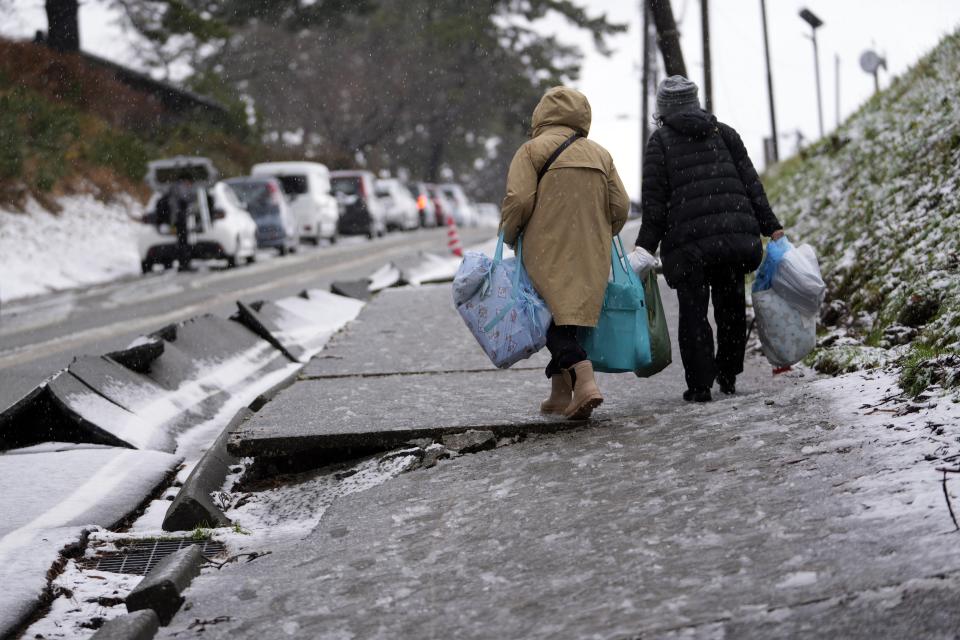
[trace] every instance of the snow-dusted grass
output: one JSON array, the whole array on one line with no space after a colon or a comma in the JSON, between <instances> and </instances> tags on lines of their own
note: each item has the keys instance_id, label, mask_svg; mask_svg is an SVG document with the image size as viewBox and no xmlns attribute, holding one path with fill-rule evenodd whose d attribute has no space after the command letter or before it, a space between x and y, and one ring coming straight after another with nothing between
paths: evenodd
<instances>
[{"instance_id":1,"label":"snow-dusted grass","mask_svg":"<svg viewBox=\"0 0 960 640\"><path fill-rule=\"evenodd\" d=\"M775 208L788 227L788 234L795 240L817 246L835 317L827 323L843 328L845 343L829 346L831 353L814 355L813 362L825 365L821 370L832 373L875 364L903 355L892 350L902 344L922 345L937 352L956 351L960 335L960 214L960 102L955 98L960 92L960 34L954 34L848 120L831 139L824 140L807 150L806 157L791 159L768 175L768 189Z\"/></svg>"},{"instance_id":2,"label":"snow-dusted grass","mask_svg":"<svg viewBox=\"0 0 960 640\"><path fill-rule=\"evenodd\" d=\"M137 224L130 217L140 206L133 198L123 197L111 204L105 204L88 195L60 197L61 213L53 215L34 200L29 200L24 213L18 213L0 209L0 302L13 299L104 282L138 274L140 270L136 239Z\"/></svg>"}]
</instances>

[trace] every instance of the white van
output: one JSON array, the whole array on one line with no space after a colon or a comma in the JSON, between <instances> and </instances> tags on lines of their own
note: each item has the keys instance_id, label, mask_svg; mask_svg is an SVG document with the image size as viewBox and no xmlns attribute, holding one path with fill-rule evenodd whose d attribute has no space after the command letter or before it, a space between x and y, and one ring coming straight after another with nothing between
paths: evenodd
<instances>
[{"instance_id":1,"label":"white van","mask_svg":"<svg viewBox=\"0 0 960 640\"><path fill-rule=\"evenodd\" d=\"M251 172L253 176L274 176L280 183L297 221L301 238L316 244L323 238L336 243L339 214L339 205L337 200L331 193L329 170L325 165L313 162L268 162L254 165Z\"/></svg>"}]
</instances>

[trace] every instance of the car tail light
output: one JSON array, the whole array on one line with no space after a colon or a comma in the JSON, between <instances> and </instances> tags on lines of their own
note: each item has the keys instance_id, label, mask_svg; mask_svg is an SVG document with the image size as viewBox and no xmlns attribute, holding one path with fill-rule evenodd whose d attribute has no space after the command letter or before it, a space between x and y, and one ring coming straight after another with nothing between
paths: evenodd
<instances>
[{"instance_id":1,"label":"car tail light","mask_svg":"<svg viewBox=\"0 0 960 640\"><path fill-rule=\"evenodd\" d=\"M420 194L417 199L417 206L420 211L422 211L426 208L427 204L427 200L425 195Z\"/></svg>"},{"instance_id":2,"label":"car tail light","mask_svg":"<svg viewBox=\"0 0 960 640\"><path fill-rule=\"evenodd\" d=\"M224 209L220 208L216 208L211 211L211 218L215 220L226 219L226 213Z\"/></svg>"},{"instance_id":3,"label":"car tail light","mask_svg":"<svg viewBox=\"0 0 960 640\"><path fill-rule=\"evenodd\" d=\"M359 194L362 199L366 199L367 196L365 179L359 177Z\"/></svg>"}]
</instances>

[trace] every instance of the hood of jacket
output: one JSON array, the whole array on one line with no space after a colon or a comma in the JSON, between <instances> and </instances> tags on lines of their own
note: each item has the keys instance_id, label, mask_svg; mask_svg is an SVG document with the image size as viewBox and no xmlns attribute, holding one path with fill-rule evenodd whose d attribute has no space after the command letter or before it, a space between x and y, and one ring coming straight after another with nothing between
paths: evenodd
<instances>
[{"instance_id":1,"label":"hood of jacket","mask_svg":"<svg viewBox=\"0 0 960 640\"><path fill-rule=\"evenodd\" d=\"M574 89L563 86L558 86L547 91L534 110L532 118L532 137L535 137L551 126L566 126L579 131L582 135L587 136L589 132L592 117L590 105L585 95Z\"/></svg>"},{"instance_id":2,"label":"hood of jacket","mask_svg":"<svg viewBox=\"0 0 960 640\"><path fill-rule=\"evenodd\" d=\"M702 139L714 133L717 129L717 120L715 116L701 109L694 111L675 113L662 116L662 120L663 124L683 134L692 138Z\"/></svg>"}]
</instances>

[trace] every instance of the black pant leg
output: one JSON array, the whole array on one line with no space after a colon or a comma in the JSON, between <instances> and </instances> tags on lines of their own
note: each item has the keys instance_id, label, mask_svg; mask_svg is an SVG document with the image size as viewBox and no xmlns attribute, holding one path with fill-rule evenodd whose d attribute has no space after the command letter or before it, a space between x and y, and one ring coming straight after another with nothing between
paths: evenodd
<instances>
[{"instance_id":1,"label":"black pant leg","mask_svg":"<svg viewBox=\"0 0 960 640\"><path fill-rule=\"evenodd\" d=\"M687 385L690 390L707 390L712 387L716 374L713 333L707 317L710 294L708 283L702 278L693 278L677 287L679 314L678 341Z\"/></svg>"},{"instance_id":2,"label":"black pant leg","mask_svg":"<svg viewBox=\"0 0 960 640\"><path fill-rule=\"evenodd\" d=\"M745 285L744 277L737 269L715 269L709 277L717 334L716 366L718 374L732 378L742 373L746 343Z\"/></svg>"},{"instance_id":3,"label":"black pant leg","mask_svg":"<svg viewBox=\"0 0 960 640\"><path fill-rule=\"evenodd\" d=\"M192 252L189 242L188 220L186 215L178 214L176 218L177 236L177 255L180 269L188 268L191 262Z\"/></svg>"},{"instance_id":4,"label":"black pant leg","mask_svg":"<svg viewBox=\"0 0 960 640\"><path fill-rule=\"evenodd\" d=\"M562 369L566 369L583 360L587 359L587 354L577 341L577 327L570 325L556 325L552 320L546 335L546 346L551 355L551 361L547 366L545 372L548 377L559 374Z\"/></svg>"}]
</instances>

